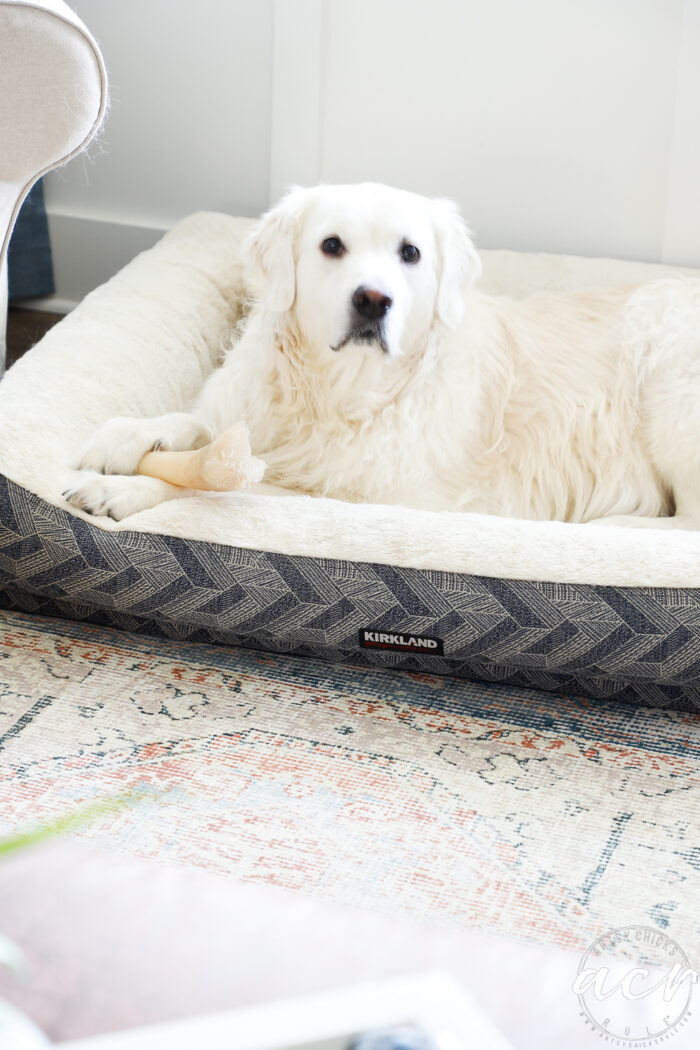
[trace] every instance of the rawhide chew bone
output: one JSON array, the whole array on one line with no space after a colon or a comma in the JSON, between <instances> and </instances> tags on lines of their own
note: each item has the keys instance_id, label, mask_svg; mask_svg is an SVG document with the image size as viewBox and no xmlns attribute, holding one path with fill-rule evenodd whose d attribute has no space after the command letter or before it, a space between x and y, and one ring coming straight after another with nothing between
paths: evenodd
<instances>
[{"instance_id":1,"label":"rawhide chew bone","mask_svg":"<svg viewBox=\"0 0 700 1050\"><path fill-rule=\"evenodd\" d=\"M222 433L209 444L192 451L152 451L145 454L138 465L137 473L159 479L181 487L211 491L231 491L243 488L262 479L266 464L260 459L252 456L247 429L244 424L237 424Z\"/></svg>"}]
</instances>

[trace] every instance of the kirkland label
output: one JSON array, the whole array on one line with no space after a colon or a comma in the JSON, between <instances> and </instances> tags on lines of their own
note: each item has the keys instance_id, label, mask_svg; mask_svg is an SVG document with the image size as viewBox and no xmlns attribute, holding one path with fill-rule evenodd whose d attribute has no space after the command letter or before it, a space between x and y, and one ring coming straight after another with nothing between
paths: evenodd
<instances>
[{"instance_id":1,"label":"kirkland label","mask_svg":"<svg viewBox=\"0 0 700 1050\"><path fill-rule=\"evenodd\" d=\"M423 635L387 632L368 628L359 630L359 640L361 648L376 649L436 655L444 655L443 639Z\"/></svg>"}]
</instances>

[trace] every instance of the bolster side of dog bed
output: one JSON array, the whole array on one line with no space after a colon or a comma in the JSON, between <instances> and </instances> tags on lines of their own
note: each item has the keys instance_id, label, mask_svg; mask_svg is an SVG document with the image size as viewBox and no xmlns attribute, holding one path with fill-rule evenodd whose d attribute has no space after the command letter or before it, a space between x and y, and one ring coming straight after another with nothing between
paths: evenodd
<instances>
[{"instance_id":1,"label":"bolster side of dog bed","mask_svg":"<svg viewBox=\"0 0 700 1050\"><path fill-rule=\"evenodd\" d=\"M144 532L108 532L0 477L0 607L85 621L186 641L230 644L321 659L501 683L689 712L700 711L700 592L681 588L623 588L517 580L415 569L334 558L303 557ZM449 696L449 681L439 686Z\"/></svg>"}]
</instances>

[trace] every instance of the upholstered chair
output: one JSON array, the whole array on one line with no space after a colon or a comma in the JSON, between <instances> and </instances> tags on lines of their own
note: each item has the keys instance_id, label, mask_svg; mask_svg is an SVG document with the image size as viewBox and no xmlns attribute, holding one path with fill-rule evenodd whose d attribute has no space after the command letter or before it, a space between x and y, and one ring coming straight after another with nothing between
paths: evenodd
<instances>
[{"instance_id":1,"label":"upholstered chair","mask_svg":"<svg viewBox=\"0 0 700 1050\"><path fill-rule=\"evenodd\" d=\"M36 181L50 170L62 165L81 152L94 137L102 121L107 103L107 80L103 59L95 40L75 13L61 0L0 0L0 371L4 364L7 302L7 253L10 237L22 203Z\"/></svg>"}]
</instances>

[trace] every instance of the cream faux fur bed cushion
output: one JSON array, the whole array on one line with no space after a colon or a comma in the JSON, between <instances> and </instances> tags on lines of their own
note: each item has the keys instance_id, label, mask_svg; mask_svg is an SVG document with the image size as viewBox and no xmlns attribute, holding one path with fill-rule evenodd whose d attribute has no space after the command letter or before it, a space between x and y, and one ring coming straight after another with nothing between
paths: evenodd
<instances>
[{"instance_id":1,"label":"cream faux fur bed cushion","mask_svg":"<svg viewBox=\"0 0 700 1050\"><path fill-rule=\"evenodd\" d=\"M239 245L251 222L218 214L200 213L181 221L154 249L144 253L92 294L10 370L0 385L0 472L50 503L66 507L60 495L75 477L69 466L77 447L96 425L115 415L149 416L188 408L198 388L217 363L239 313L243 287ZM106 518L90 518L94 525L113 532L138 530L276 552L515 579L624 586L700 587L700 532L534 522L460 513L419 511L397 506L355 504L296 495L263 484L248 492L221 496L197 494L163 504L118 523ZM617 261L495 251L483 252L485 291L522 296L534 291L639 282L670 272L672 268Z\"/></svg>"}]
</instances>

